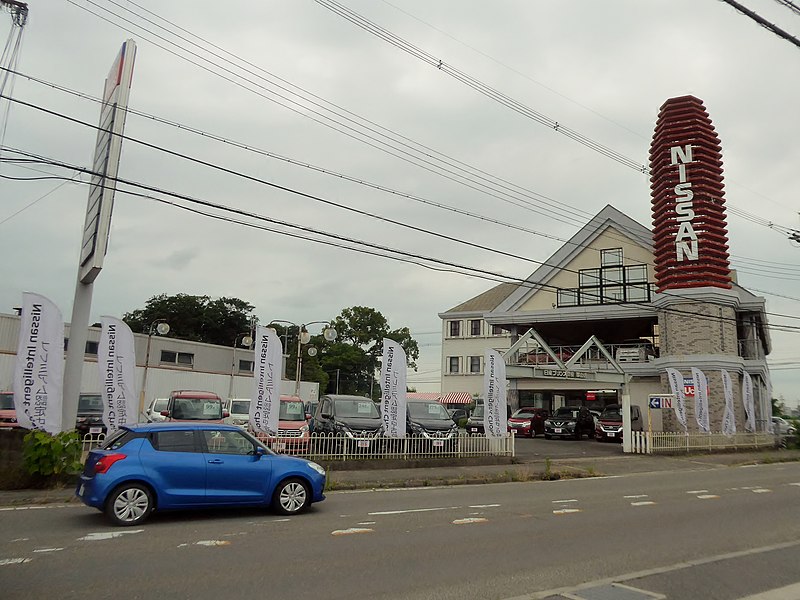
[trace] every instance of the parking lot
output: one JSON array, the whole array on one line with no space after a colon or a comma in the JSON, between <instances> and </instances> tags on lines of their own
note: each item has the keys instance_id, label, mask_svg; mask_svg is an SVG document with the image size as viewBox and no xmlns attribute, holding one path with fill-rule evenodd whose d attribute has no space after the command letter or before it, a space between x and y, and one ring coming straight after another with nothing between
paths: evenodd
<instances>
[{"instance_id":1,"label":"parking lot","mask_svg":"<svg viewBox=\"0 0 800 600\"><path fill-rule=\"evenodd\" d=\"M515 441L515 453L517 457L526 460L550 458L560 458L605 457L623 454L621 443L605 442L599 442L592 439L584 438L580 440L564 439L545 439L542 435L532 439L519 436Z\"/></svg>"}]
</instances>

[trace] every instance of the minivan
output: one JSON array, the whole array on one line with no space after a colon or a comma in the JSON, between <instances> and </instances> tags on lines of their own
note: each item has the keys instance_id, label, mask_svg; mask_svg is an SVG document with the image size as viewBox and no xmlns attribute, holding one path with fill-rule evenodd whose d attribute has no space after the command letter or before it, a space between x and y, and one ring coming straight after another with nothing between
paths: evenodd
<instances>
[{"instance_id":1,"label":"minivan","mask_svg":"<svg viewBox=\"0 0 800 600\"><path fill-rule=\"evenodd\" d=\"M622 406L618 404L609 404L603 410L597 422L595 430L595 438L599 441L617 441L621 442L623 437L622 412ZM631 431L643 431L643 420L639 406L630 405L631 425Z\"/></svg>"},{"instance_id":2,"label":"minivan","mask_svg":"<svg viewBox=\"0 0 800 600\"><path fill-rule=\"evenodd\" d=\"M167 409L160 413L169 421L186 421L216 423L223 423L223 419L229 417L229 412L224 409L222 399L216 394L212 392L200 391L178 390L170 393Z\"/></svg>"}]
</instances>

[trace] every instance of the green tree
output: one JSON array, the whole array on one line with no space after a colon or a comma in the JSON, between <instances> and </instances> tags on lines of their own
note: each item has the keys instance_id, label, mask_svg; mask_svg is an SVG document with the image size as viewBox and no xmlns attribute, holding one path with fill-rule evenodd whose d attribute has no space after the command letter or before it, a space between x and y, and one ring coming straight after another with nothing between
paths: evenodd
<instances>
[{"instance_id":1,"label":"green tree","mask_svg":"<svg viewBox=\"0 0 800 600\"><path fill-rule=\"evenodd\" d=\"M185 294L168 295L160 294L149 299L144 307L124 314L123 319L134 332L148 333L151 324L158 319L163 319L171 326L168 336L183 339L232 347L238 334L250 331L253 305L237 298L222 297L217 299L212 299L208 296L200 296Z\"/></svg>"}]
</instances>

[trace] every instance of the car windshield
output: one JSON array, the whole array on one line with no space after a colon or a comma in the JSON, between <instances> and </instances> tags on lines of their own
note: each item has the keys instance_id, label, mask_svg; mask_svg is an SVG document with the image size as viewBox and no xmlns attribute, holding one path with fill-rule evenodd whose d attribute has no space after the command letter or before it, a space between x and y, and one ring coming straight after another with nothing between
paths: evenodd
<instances>
[{"instance_id":1,"label":"car windshield","mask_svg":"<svg viewBox=\"0 0 800 600\"><path fill-rule=\"evenodd\" d=\"M442 404L436 401L429 402L407 402L409 414L412 419L439 420L451 421L452 419Z\"/></svg>"},{"instance_id":2,"label":"car windshield","mask_svg":"<svg viewBox=\"0 0 800 600\"><path fill-rule=\"evenodd\" d=\"M481 418L484 416L484 406L482 405L478 405L480 406L477 406L472 414L472 417L476 417Z\"/></svg>"},{"instance_id":3,"label":"car windshield","mask_svg":"<svg viewBox=\"0 0 800 600\"><path fill-rule=\"evenodd\" d=\"M173 403L172 414L172 418L186 420L217 420L222 419L222 404L220 400L196 398L175 398Z\"/></svg>"},{"instance_id":4,"label":"car windshield","mask_svg":"<svg viewBox=\"0 0 800 600\"><path fill-rule=\"evenodd\" d=\"M103 413L103 405L101 395L82 395L79 397L78 412L81 413Z\"/></svg>"},{"instance_id":5,"label":"car windshield","mask_svg":"<svg viewBox=\"0 0 800 600\"><path fill-rule=\"evenodd\" d=\"M335 407L336 415L340 417L352 417L379 418L380 416L374 403L368 399L361 400L337 399L335 402Z\"/></svg>"},{"instance_id":6,"label":"car windshield","mask_svg":"<svg viewBox=\"0 0 800 600\"><path fill-rule=\"evenodd\" d=\"M13 410L14 408L13 398L13 394L9 393L0 394L0 410Z\"/></svg>"},{"instance_id":7,"label":"car windshield","mask_svg":"<svg viewBox=\"0 0 800 600\"><path fill-rule=\"evenodd\" d=\"M168 398L158 399L154 401L152 411L158 413L168 409Z\"/></svg>"},{"instance_id":8,"label":"car windshield","mask_svg":"<svg viewBox=\"0 0 800 600\"><path fill-rule=\"evenodd\" d=\"M230 413L233 414L249 414L250 400L235 400L231 402Z\"/></svg>"},{"instance_id":9,"label":"car windshield","mask_svg":"<svg viewBox=\"0 0 800 600\"><path fill-rule=\"evenodd\" d=\"M280 401L279 420L284 421L305 421L305 412L303 402L299 400L295 401Z\"/></svg>"},{"instance_id":10,"label":"car windshield","mask_svg":"<svg viewBox=\"0 0 800 600\"><path fill-rule=\"evenodd\" d=\"M622 421L622 416L621 411L619 407L608 407L603 410L600 419L604 420L615 421Z\"/></svg>"},{"instance_id":11,"label":"car windshield","mask_svg":"<svg viewBox=\"0 0 800 600\"><path fill-rule=\"evenodd\" d=\"M530 409L519 409L513 413L511 418L530 418L534 417L536 413Z\"/></svg>"},{"instance_id":12,"label":"car windshield","mask_svg":"<svg viewBox=\"0 0 800 600\"><path fill-rule=\"evenodd\" d=\"M577 408L565 407L561 407L556 410L555 416L560 417L568 417L577 418L579 413L579 409Z\"/></svg>"}]
</instances>

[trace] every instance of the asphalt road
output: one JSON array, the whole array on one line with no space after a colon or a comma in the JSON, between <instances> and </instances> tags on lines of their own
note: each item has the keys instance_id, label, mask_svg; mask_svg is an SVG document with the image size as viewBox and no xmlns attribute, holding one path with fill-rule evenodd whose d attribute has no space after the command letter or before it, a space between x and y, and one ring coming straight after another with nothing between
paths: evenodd
<instances>
[{"instance_id":1,"label":"asphalt road","mask_svg":"<svg viewBox=\"0 0 800 600\"><path fill-rule=\"evenodd\" d=\"M288 520L258 509L154 515L150 522L133 529L111 527L99 512L76 504L0 509L0 596L6 600L37 598L184 598L217 600L242 597L315 599L362 598L555 598L568 587L576 599L637 600L659 596L631 596L628 588L605 589L614 581L674 599L731 600L800 582L800 463L788 463L746 467L630 475L622 477L379 491L335 492L308 513ZM784 600L800 597L796 595L770 596Z\"/></svg>"},{"instance_id":2,"label":"asphalt road","mask_svg":"<svg viewBox=\"0 0 800 600\"><path fill-rule=\"evenodd\" d=\"M584 437L580 440L564 439L553 439L547 440L540 435L535 438L518 437L515 441L515 455L524 462L532 460L542 460L546 458L583 458L594 457L623 456L622 443L604 442L599 442L593 439L588 439Z\"/></svg>"}]
</instances>

